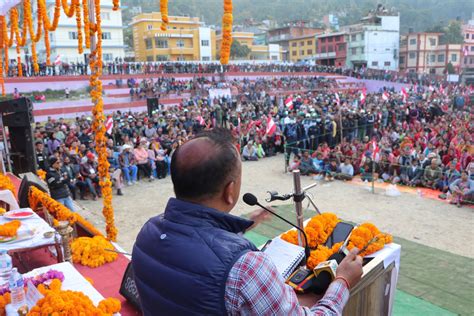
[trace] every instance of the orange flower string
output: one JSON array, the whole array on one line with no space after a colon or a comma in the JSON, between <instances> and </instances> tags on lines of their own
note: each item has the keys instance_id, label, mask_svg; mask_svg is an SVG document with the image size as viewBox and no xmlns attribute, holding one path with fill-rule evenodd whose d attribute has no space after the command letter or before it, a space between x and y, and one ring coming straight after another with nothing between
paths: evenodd
<instances>
[{"instance_id":1,"label":"orange flower string","mask_svg":"<svg viewBox=\"0 0 474 316\"><path fill-rule=\"evenodd\" d=\"M38 0L38 5L41 4L41 8L42 8L41 12L38 11L38 19L42 19L45 26L45 29L49 31L53 31L57 28L59 21L61 10L61 4L60 0L56 0L55 2L54 13L53 23L50 22L48 15L46 11L46 0Z\"/></svg>"},{"instance_id":2,"label":"orange flower string","mask_svg":"<svg viewBox=\"0 0 474 316\"><path fill-rule=\"evenodd\" d=\"M8 176L5 175L0 173L0 190L9 190L14 194L12 195L16 196L16 189L14 185Z\"/></svg>"},{"instance_id":3,"label":"orange flower string","mask_svg":"<svg viewBox=\"0 0 474 316\"><path fill-rule=\"evenodd\" d=\"M70 6L68 6L67 1L68 0L62 0L62 4L63 10L67 17L71 18L74 14L76 11L76 5L78 5L78 1L76 0L72 0Z\"/></svg>"},{"instance_id":4,"label":"orange flower string","mask_svg":"<svg viewBox=\"0 0 474 316\"><path fill-rule=\"evenodd\" d=\"M329 259L329 257L339 251L340 247L342 246L343 242L341 242L333 245L333 246L330 250L328 247L320 245L316 250L311 251L310 256L308 259L307 264L308 269L312 270L313 269L320 263L325 261Z\"/></svg>"},{"instance_id":5,"label":"orange flower string","mask_svg":"<svg viewBox=\"0 0 474 316\"><path fill-rule=\"evenodd\" d=\"M42 170L43 169L38 169L36 173L37 173L38 177L42 179L43 180L47 179L46 178L46 171Z\"/></svg>"},{"instance_id":6,"label":"orange flower string","mask_svg":"<svg viewBox=\"0 0 474 316\"><path fill-rule=\"evenodd\" d=\"M120 5L119 0L113 0L113 11L117 11L120 7Z\"/></svg>"},{"instance_id":7,"label":"orange flower string","mask_svg":"<svg viewBox=\"0 0 474 316\"><path fill-rule=\"evenodd\" d=\"M232 41L233 41L232 36L232 29L233 19L232 10L233 12L232 0L224 0L224 12L223 19L222 34L222 38L220 62L224 65L228 64L230 56Z\"/></svg>"},{"instance_id":8,"label":"orange flower string","mask_svg":"<svg viewBox=\"0 0 474 316\"><path fill-rule=\"evenodd\" d=\"M162 31L166 31L169 23L168 10L168 0L160 0L160 9L162 22L160 27Z\"/></svg>"},{"instance_id":9,"label":"orange flower string","mask_svg":"<svg viewBox=\"0 0 474 316\"><path fill-rule=\"evenodd\" d=\"M86 48L90 48L90 41L91 33L89 17L89 13L88 0L82 0L83 14L84 29L85 37L85 44Z\"/></svg>"},{"instance_id":10,"label":"orange flower string","mask_svg":"<svg viewBox=\"0 0 474 316\"><path fill-rule=\"evenodd\" d=\"M75 8L76 20L78 39L77 37L78 43L78 53L81 54L83 53L83 43L82 24L81 9L79 5L76 5Z\"/></svg>"},{"instance_id":11,"label":"orange flower string","mask_svg":"<svg viewBox=\"0 0 474 316\"><path fill-rule=\"evenodd\" d=\"M72 258L74 263L79 263L82 265L94 268L101 266L106 263L112 262L116 260L118 256L117 253L105 250L108 249L112 250L114 249L113 245L102 236L96 236L92 238L86 237L81 237L77 238L72 242L71 246L72 254Z\"/></svg>"},{"instance_id":12,"label":"orange flower string","mask_svg":"<svg viewBox=\"0 0 474 316\"><path fill-rule=\"evenodd\" d=\"M17 235L17 231L21 225L21 223L19 220L16 220L3 224L0 225L0 236L7 237L13 237Z\"/></svg>"},{"instance_id":13,"label":"orange flower string","mask_svg":"<svg viewBox=\"0 0 474 316\"><path fill-rule=\"evenodd\" d=\"M50 48L50 44L49 33L46 27L46 24L43 24L44 28L44 40L45 44L46 60L46 65L49 66L51 65L50 56L51 52Z\"/></svg>"},{"instance_id":14,"label":"orange flower string","mask_svg":"<svg viewBox=\"0 0 474 316\"><path fill-rule=\"evenodd\" d=\"M369 245L365 251L360 254L362 256L366 256L371 254L383 248L387 244L393 242L393 237L389 234L385 234L380 232L378 228L374 225L370 223L365 223L353 229L347 248L350 250L355 247L359 249L363 249L373 238L377 237L377 240Z\"/></svg>"}]
</instances>

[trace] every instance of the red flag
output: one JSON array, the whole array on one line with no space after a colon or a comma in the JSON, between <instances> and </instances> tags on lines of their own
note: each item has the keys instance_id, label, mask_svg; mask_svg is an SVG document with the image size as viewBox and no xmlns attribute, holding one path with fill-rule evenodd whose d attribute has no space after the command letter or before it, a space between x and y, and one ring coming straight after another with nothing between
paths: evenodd
<instances>
[{"instance_id":1,"label":"red flag","mask_svg":"<svg viewBox=\"0 0 474 316\"><path fill-rule=\"evenodd\" d=\"M366 94L366 89L363 89L361 92L360 97L360 101L361 105L364 104L365 104L366 98L367 92Z\"/></svg>"},{"instance_id":2,"label":"red flag","mask_svg":"<svg viewBox=\"0 0 474 316\"><path fill-rule=\"evenodd\" d=\"M374 139L372 142L372 159L375 160L378 153L379 153L380 149L378 146L377 142Z\"/></svg>"},{"instance_id":3,"label":"red flag","mask_svg":"<svg viewBox=\"0 0 474 316\"><path fill-rule=\"evenodd\" d=\"M405 103L407 103L408 97L408 93L405 87L404 86L401 90L401 92L404 104Z\"/></svg>"},{"instance_id":4,"label":"red flag","mask_svg":"<svg viewBox=\"0 0 474 316\"><path fill-rule=\"evenodd\" d=\"M266 135L271 136L275 133L277 127L272 117L269 115L267 119L267 122Z\"/></svg>"},{"instance_id":5,"label":"red flag","mask_svg":"<svg viewBox=\"0 0 474 316\"><path fill-rule=\"evenodd\" d=\"M382 98L384 101L388 101L390 97L389 93L387 91L384 91L383 95L382 93Z\"/></svg>"},{"instance_id":6,"label":"red flag","mask_svg":"<svg viewBox=\"0 0 474 316\"><path fill-rule=\"evenodd\" d=\"M338 93L336 91L335 96L337 104L338 105L340 105L340 98Z\"/></svg>"},{"instance_id":7,"label":"red flag","mask_svg":"<svg viewBox=\"0 0 474 316\"><path fill-rule=\"evenodd\" d=\"M440 84L439 89L439 93L445 95L445 91L443 86L444 85Z\"/></svg>"},{"instance_id":8,"label":"red flag","mask_svg":"<svg viewBox=\"0 0 474 316\"><path fill-rule=\"evenodd\" d=\"M112 116L108 116L108 118L107 118L105 126L106 126L106 133L110 135L112 135L113 125L113 120Z\"/></svg>"},{"instance_id":9,"label":"red flag","mask_svg":"<svg viewBox=\"0 0 474 316\"><path fill-rule=\"evenodd\" d=\"M292 96L289 96L285 101L285 106L291 110L293 109L293 100Z\"/></svg>"},{"instance_id":10,"label":"red flag","mask_svg":"<svg viewBox=\"0 0 474 316\"><path fill-rule=\"evenodd\" d=\"M206 123L202 116L198 116L197 119L199 123L201 126L205 126L206 124Z\"/></svg>"}]
</instances>

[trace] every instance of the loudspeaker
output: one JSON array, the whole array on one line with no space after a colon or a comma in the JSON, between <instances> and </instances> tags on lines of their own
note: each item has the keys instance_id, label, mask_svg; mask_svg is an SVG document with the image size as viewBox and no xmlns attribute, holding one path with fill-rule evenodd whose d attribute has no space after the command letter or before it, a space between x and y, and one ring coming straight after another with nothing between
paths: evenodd
<instances>
[{"instance_id":1,"label":"loudspeaker","mask_svg":"<svg viewBox=\"0 0 474 316\"><path fill-rule=\"evenodd\" d=\"M9 139L11 148L10 151L10 157L13 163L13 170L15 174L25 173L30 172L36 173L37 168L36 165L36 152L34 148L33 139L33 135L32 130L30 125L26 126L9 126Z\"/></svg>"},{"instance_id":2,"label":"loudspeaker","mask_svg":"<svg viewBox=\"0 0 474 316\"><path fill-rule=\"evenodd\" d=\"M47 185L34 173L28 172L23 175L22 181L19 188L18 195L19 204L20 208L25 208L30 207L28 199L29 190L31 186L34 186L40 190L44 192L49 193Z\"/></svg>"},{"instance_id":3,"label":"loudspeaker","mask_svg":"<svg viewBox=\"0 0 474 316\"><path fill-rule=\"evenodd\" d=\"M32 113L33 109L33 104L29 98L21 97L23 98L13 99L9 100L0 102L0 112L4 113L13 112L28 112Z\"/></svg>"},{"instance_id":4,"label":"loudspeaker","mask_svg":"<svg viewBox=\"0 0 474 316\"><path fill-rule=\"evenodd\" d=\"M8 113L3 115L3 124L4 126L13 127L28 127L33 123L33 117L28 114L30 113L26 112L11 112L13 113Z\"/></svg>"},{"instance_id":5,"label":"loudspeaker","mask_svg":"<svg viewBox=\"0 0 474 316\"><path fill-rule=\"evenodd\" d=\"M156 110L159 110L159 98L153 97L155 98L147 98L147 104L148 116L151 117L152 117L153 113L152 112Z\"/></svg>"}]
</instances>

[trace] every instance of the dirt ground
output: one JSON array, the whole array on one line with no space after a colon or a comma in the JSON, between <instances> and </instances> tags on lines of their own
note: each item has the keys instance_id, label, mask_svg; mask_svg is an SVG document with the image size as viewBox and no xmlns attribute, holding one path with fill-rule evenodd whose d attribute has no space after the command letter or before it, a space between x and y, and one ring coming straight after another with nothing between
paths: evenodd
<instances>
[{"instance_id":1,"label":"dirt ground","mask_svg":"<svg viewBox=\"0 0 474 316\"><path fill-rule=\"evenodd\" d=\"M335 181L330 183L320 182L318 186L310 190L319 209L323 212L334 212L342 219L358 223L369 221L373 223L381 230L406 239L442 250L469 257L474 259L474 238L472 232L474 225L474 209L465 207L460 208L435 200L420 197L416 194L404 193L398 197L387 197L384 190L378 190L373 194L363 186ZM174 196L170 177L150 183L143 181L133 186L123 188L124 196L114 196L114 205L117 225L119 232L118 243L127 251L131 251L137 235L144 223L150 218L163 212L169 197ZM284 174L283 155L254 162L243 162L243 175L241 195L248 191L254 193L262 204L267 196L266 191L275 190L282 194L291 192L293 188L293 179L290 173ZM101 211L101 201L95 201L78 201L83 208L79 212L103 231L104 223ZM254 210L240 201L231 214L237 215L244 214ZM308 177L302 177L302 185L306 186L316 181Z\"/></svg>"}]
</instances>

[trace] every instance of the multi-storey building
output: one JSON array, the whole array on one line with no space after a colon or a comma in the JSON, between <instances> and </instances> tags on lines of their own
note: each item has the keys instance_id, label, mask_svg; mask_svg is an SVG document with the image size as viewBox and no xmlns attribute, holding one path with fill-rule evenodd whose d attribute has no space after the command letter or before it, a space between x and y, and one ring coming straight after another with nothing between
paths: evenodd
<instances>
[{"instance_id":1,"label":"multi-storey building","mask_svg":"<svg viewBox=\"0 0 474 316\"><path fill-rule=\"evenodd\" d=\"M411 33L401 37L400 56L400 70L420 74L442 74L446 72L449 63L451 63L455 71L458 72L461 64L461 44L440 44L440 39L443 33L423 32L418 33Z\"/></svg>"},{"instance_id":2,"label":"multi-storey building","mask_svg":"<svg viewBox=\"0 0 474 316\"><path fill-rule=\"evenodd\" d=\"M474 13L472 19L467 22L462 28L464 40L461 59L462 57L461 68L462 78L463 82L470 84L474 84Z\"/></svg>"},{"instance_id":3,"label":"multi-storey building","mask_svg":"<svg viewBox=\"0 0 474 316\"><path fill-rule=\"evenodd\" d=\"M316 39L314 34L309 34L311 35L306 35L298 37L291 38L289 41L289 57L291 62L296 62L300 61L313 59L313 57L316 53Z\"/></svg>"},{"instance_id":4,"label":"multi-storey building","mask_svg":"<svg viewBox=\"0 0 474 316\"><path fill-rule=\"evenodd\" d=\"M317 63L318 64L331 66L342 67L346 65L347 50L346 33L342 32L338 32L336 33L332 33L322 34L316 35L317 45L317 52L314 57Z\"/></svg>"},{"instance_id":5,"label":"multi-storey building","mask_svg":"<svg viewBox=\"0 0 474 316\"><path fill-rule=\"evenodd\" d=\"M400 18L398 13L382 11L377 11L361 19L361 23L349 26L341 27L341 31L347 32L347 58L346 65L351 68L366 68L389 70L398 70L399 54L399 39Z\"/></svg>"},{"instance_id":6,"label":"multi-storey building","mask_svg":"<svg viewBox=\"0 0 474 316\"><path fill-rule=\"evenodd\" d=\"M154 12L152 13L146 13L135 16L130 24L133 29L134 50L136 61L206 61L215 60L216 56L215 43L216 38L215 34L215 30L205 26L198 17L169 16L169 23L168 28L165 32L160 29L162 21L160 12Z\"/></svg>"},{"instance_id":7,"label":"multi-storey building","mask_svg":"<svg viewBox=\"0 0 474 316\"><path fill-rule=\"evenodd\" d=\"M233 40L238 42L242 45L247 46L250 50L248 55L240 59L255 60L270 60L277 61L281 60L281 55L280 46L276 44L262 45L257 43L255 35L253 32L233 31L232 36ZM222 42L222 34L218 34L216 40L216 49L219 55Z\"/></svg>"},{"instance_id":8,"label":"multi-storey building","mask_svg":"<svg viewBox=\"0 0 474 316\"><path fill-rule=\"evenodd\" d=\"M84 48L82 56L78 52L78 35L75 18L68 18L62 9L58 25L55 32L50 32L50 48L52 63L59 57L59 60L64 63L72 63L85 62L91 50ZM112 9L113 7L112 0L101 0L101 7L102 45L103 59L106 63L118 59L123 59L125 55L125 47L123 39L123 35L122 14L120 10L114 11ZM39 41L37 48L38 56L40 61L45 60L46 56L44 41ZM47 12L51 20L54 14L55 0L46 0Z\"/></svg>"}]
</instances>

